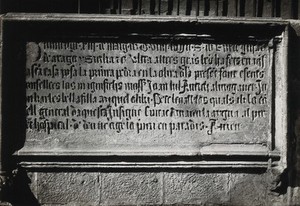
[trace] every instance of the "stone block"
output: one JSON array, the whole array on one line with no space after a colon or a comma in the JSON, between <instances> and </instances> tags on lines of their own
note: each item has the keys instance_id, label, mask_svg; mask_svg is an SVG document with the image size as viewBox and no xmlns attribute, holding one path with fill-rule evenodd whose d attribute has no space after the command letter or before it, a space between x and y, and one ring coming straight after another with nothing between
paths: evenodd
<instances>
[{"instance_id":1,"label":"stone block","mask_svg":"<svg viewBox=\"0 0 300 206\"><path fill-rule=\"evenodd\" d=\"M271 190L274 185L272 185L272 181L271 177L272 175L267 173L263 174L247 174L231 174L229 180L230 178L230 195L231 199L230 203L234 205L245 206L261 206L263 205L267 206L272 205L286 205L281 197L277 194L271 194Z\"/></svg>"},{"instance_id":2,"label":"stone block","mask_svg":"<svg viewBox=\"0 0 300 206\"><path fill-rule=\"evenodd\" d=\"M212 205L224 203L229 200L228 185L228 174L210 174L188 173L165 173L164 177L165 187L164 185L165 202L167 205L172 204L185 204L208 205Z\"/></svg>"},{"instance_id":3,"label":"stone block","mask_svg":"<svg viewBox=\"0 0 300 206\"><path fill-rule=\"evenodd\" d=\"M100 197L100 183L98 179L98 174L94 173L38 173L37 188L38 186L38 198L41 204L47 204L67 204L65 203L76 205L99 205Z\"/></svg>"},{"instance_id":4,"label":"stone block","mask_svg":"<svg viewBox=\"0 0 300 206\"><path fill-rule=\"evenodd\" d=\"M102 175L102 187L101 204L108 205L153 205L162 203L162 195L161 191L162 185L162 179L160 173L108 173Z\"/></svg>"}]
</instances>

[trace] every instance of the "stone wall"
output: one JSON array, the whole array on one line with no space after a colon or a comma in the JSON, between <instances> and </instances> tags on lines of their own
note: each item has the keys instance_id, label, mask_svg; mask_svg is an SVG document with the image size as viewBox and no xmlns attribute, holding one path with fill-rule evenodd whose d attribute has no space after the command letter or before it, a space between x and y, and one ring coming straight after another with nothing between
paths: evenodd
<instances>
[{"instance_id":1,"label":"stone wall","mask_svg":"<svg viewBox=\"0 0 300 206\"><path fill-rule=\"evenodd\" d=\"M299 198L299 170L298 145L298 119L296 114L298 102L297 93L299 87L297 65L298 45L292 43L289 52L289 67L290 121L290 129L288 145L288 164L286 170L274 170L271 161L258 159L250 156L246 161L250 161L250 165L254 165L251 161L255 160L263 162L268 166L259 167L255 166L241 167L237 159L230 159L230 161L237 161L236 165L226 162L229 166L221 168L224 160L220 159L220 167L209 168L211 160L205 161L207 166L194 166L190 158L172 157L180 162L174 166L163 162L171 159L164 159L158 160L152 157L136 157L127 159L120 156L110 158L81 156L76 161L72 156L55 156L55 154L39 157L40 153L32 148L22 153L23 143L28 144L25 140L12 134L19 134L19 130L4 129L4 141L10 147L4 148L5 156L10 158L3 161L4 168L8 171L13 171L5 193L4 200L14 205L152 205L291 205L297 205ZM15 111L22 111L22 109L11 110L16 106L7 104L8 100L4 100L5 108L10 108L10 112L6 111L4 117L10 122L3 124L13 129L12 123L22 125L16 117L21 117ZM7 61L9 54L18 47L18 43L11 47L6 47L5 66L18 69L18 61ZM297 31L298 22L293 20L289 38L291 42L298 42ZM8 78L4 83L6 89L8 85L14 85ZM8 43L15 39L13 35L5 38ZM10 92L18 93L18 88L13 88ZM13 30L17 27L10 27L8 23L6 28ZM25 156L27 151L31 152L29 158ZM31 22L32 29L38 28ZM22 104L22 103L14 101L14 104ZM190 163L184 167L182 163ZM15 77L4 73L10 78ZM126 166L127 161L132 165ZM12 154L19 149L19 153ZM25 50L22 54L18 56L24 56ZM12 95L7 99L12 100ZM30 31L23 36L29 35ZM22 25L18 29L22 30ZM23 77L19 77L21 82ZM113 166L108 165L113 162Z\"/></svg>"},{"instance_id":2,"label":"stone wall","mask_svg":"<svg viewBox=\"0 0 300 206\"><path fill-rule=\"evenodd\" d=\"M287 198L286 191L281 191L283 194L271 192L271 187L276 186L272 182L272 175L267 173L260 173L248 171L240 172L228 171L224 172L198 171L125 171L121 172L109 171L104 172L44 172L28 173L30 189L24 181L22 186L17 183L13 193L18 199L13 198L13 203L23 205L36 205L40 204L45 205L213 205L287 205ZM24 175L19 181L23 181L26 179Z\"/></svg>"},{"instance_id":3,"label":"stone wall","mask_svg":"<svg viewBox=\"0 0 300 206\"><path fill-rule=\"evenodd\" d=\"M238 169L230 168L222 169L218 168L212 169L199 168L195 169L187 168L145 168L109 169L55 168L55 166L50 169L40 168L20 167L10 176L3 200L14 205L118 205L228 205L236 206L245 205L299 205L300 199L300 114L299 102L300 80L299 63L300 51L300 22L296 20L290 20L291 46L289 50L289 110L290 116L288 152L288 169L279 173L269 168L259 169L248 168ZM16 143L18 138L13 137L14 143L5 138L5 143L10 143L3 146L6 152L4 162L10 162L4 166L9 172L16 168L16 162L21 162L12 158L12 153L22 145L23 141Z\"/></svg>"}]
</instances>

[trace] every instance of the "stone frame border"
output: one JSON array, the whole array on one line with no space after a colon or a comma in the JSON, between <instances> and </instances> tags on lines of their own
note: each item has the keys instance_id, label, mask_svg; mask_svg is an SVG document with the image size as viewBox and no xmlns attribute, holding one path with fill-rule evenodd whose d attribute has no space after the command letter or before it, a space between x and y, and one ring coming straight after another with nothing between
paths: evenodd
<instances>
[{"instance_id":1,"label":"stone frame border","mask_svg":"<svg viewBox=\"0 0 300 206\"><path fill-rule=\"evenodd\" d=\"M259 26L269 28L279 28L282 32L282 41L277 56L280 60L281 65L276 65L279 69L274 70L273 82L277 82L275 89L274 109L272 112L275 124L271 142L271 147L266 151L262 151L251 148L247 151L239 151L231 152L219 150L209 150L200 154L189 154L178 156L171 154L141 154L123 153L118 155L109 153L101 155L90 153L43 153L43 151L33 152L19 151L14 154L17 159L17 163L22 167L30 169L62 168L88 168L92 169L107 168L133 168L137 169L146 168L268 168L275 167L282 171L287 167L288 129L288 37L289 25L287 21L253 20L235 19L203 19L192 17L134 17L87 15L35 14L7 14L2 17L2 40L3 44L2 53L2 74L7 70L6 65L7 60L6 51L12 42L6 40L14 25L27 25L38 22L45 24L53 24L62 22L69 24L91 22L95 23L100 22L108 22L165 23L175 23L173 22L214 25ZM2 158L11 158L11 154L8 149L3 149L7 142L14 145L14 142L10 142L10 137L2 133L5 128L5 118L2 119L1 140ZM5 98L6 84L2 85L2 103ZM2 78L5 82L5 74ZM2 106L2 112L6 108ZM90 161L85 161L88 157ZM20 143L15 144L20 145Z\"/></svg>"}]
</instances>

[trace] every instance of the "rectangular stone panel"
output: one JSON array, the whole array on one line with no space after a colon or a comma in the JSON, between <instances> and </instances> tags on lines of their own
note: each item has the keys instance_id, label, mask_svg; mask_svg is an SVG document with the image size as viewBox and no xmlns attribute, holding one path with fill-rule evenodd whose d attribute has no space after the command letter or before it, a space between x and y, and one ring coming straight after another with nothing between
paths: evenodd
<instances>
[{"instance_id":1,"label":"rectangular stone panel","mask_svg":"<svg viewBox=\"0 0 300 206\"><path fill-rule=\"evenodd\" d=\"M91 42L82 41L64 42L53 41L27 42L26 73L26 147L33 151L76 151L88 149L88 151L116 153L125 151L149 153L175 151L175 153L194 152L209 144L253 144L266 145L271 141L272 105L273 86L274 48L269 44L273 39L262 40L256 39L235 42L217 41L202 37L191 39L183 36L178 40L159 36L143 41L121 38L117 41L109 37Z\"/></svg>"},{"instance_id":2,"label":"rectangular stone panel","mask_svg":"<svg viewBox=\"0 0 300 206\"><path fill-rule=\"evenodd\" d=\"M47 18L43 15L28 15L25 20L22 15L11 14L5 17L5 25L3 51L3 107L6 111L3 115L4 141L17 143L7 149L16 155L20 164L25 167L36 168L148 168L249 168L265 168L270 165L269 158L273 167L280 165L284 168L286 164L287 104L287 48L288 43L286 22L277 23L250 21L201 20L188 17L180 20L173 17L158 19L150 17L133 19L125 16L120 19L96 17L90 19L85 16L79 19L74 16L55 15ZM20 32L26 28L26 33L20 38Z\"/></svg>"}]
</instances>

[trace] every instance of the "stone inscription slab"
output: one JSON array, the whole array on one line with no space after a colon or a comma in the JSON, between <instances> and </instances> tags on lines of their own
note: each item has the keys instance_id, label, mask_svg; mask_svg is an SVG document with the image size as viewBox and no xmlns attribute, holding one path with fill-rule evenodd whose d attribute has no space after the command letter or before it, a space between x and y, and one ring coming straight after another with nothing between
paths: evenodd
<instances>
[{"instance_id":1,"label":"stone inscription slab","mask_svg":"<svg viewBox=\"0 0 300 206\"><path fill-rule=\"evenodd\" d=\"M92 42L27 42L26 82L26 109L27 115L26 146L35 150L55 150L74 151L87 149L91 151L158 151L181 150L196 151L203 146L211 144L267 144L271 137L273 48L269 47L267 41L249 41L238 43L217 42L199 39L178 43L167 40L162 41L152 40L146 43L118 41L108 39L104 41Z\"/></svg>"}]
</instances>

